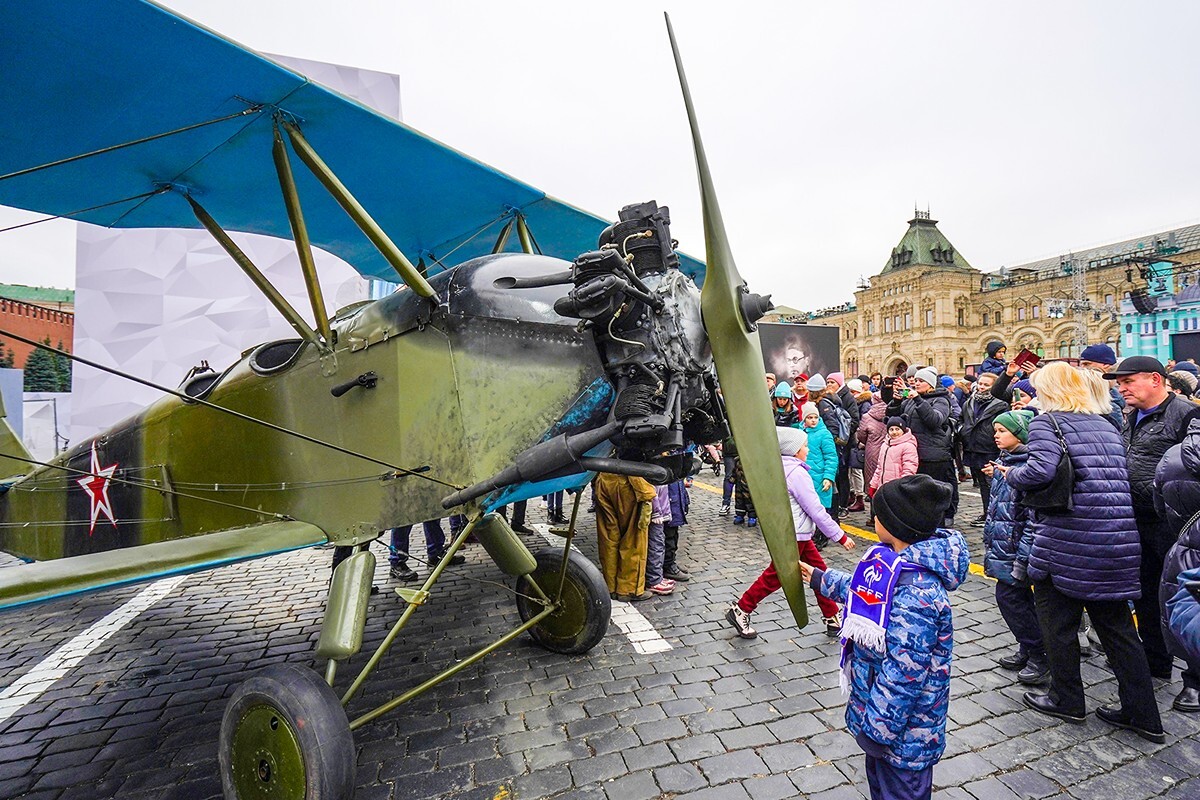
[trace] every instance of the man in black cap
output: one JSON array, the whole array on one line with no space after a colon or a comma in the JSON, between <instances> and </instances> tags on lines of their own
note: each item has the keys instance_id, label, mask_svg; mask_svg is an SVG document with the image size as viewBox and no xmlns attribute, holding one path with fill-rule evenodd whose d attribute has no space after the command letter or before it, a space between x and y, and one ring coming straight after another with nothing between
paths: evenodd
<instances>
[{"instance_id":1,"label":"man in black cap","mask_svg":"<svg viewBox=\"0 0 1200 800\"><path fill-rule=\"evenodd\" d=\"M1123 433L1127 451L1127 461L1133 508L1141 540L1141 598L1135 602L1139 632L1153 677L1170 679L1174 660L1167 650L1162 635L1157 597L1165 557L1179 532L1170 530L1164 518L1156 511L1153 496L1154 477L1158 464L1168 449L1182 441L1192 419L1200 418L1200 407L1172 393L1169 388L1165 368L1157 359L1146 356L1135 356L1124 359L1112 372L1104 373L1103 378L1117 381L1117 388L1128 408Z\"/></svg>"}]
</instances>

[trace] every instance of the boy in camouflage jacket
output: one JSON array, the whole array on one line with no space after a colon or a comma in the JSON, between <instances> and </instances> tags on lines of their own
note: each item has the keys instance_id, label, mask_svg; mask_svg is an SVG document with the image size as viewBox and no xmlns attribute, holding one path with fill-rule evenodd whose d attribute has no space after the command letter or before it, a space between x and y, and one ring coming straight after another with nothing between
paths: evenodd
<instances>
[{"instance_id":1,"label":"boy in camouflage jacket","mask_svg":"<svg viewBox=\"0 0 1200 800\"><path fill-rule=\"evenodd\" d=\"M960 586L969 571L969 549L960 532L939 527L952 499L951 487L924 475L911 475L884 484L875 495L876 532L883 546L870 549L853 576L837 570L822 571L801 563L801 572L815 591L839 602L848 603L843 622L843 684L849 695L846 712L847 726L866 755L866 772L873 800L914 800L931 797L933 767L945 750L953 628L948 592ZM878 584L871 564L886 564L888 577ZM878 615L878 621L864 621L870 612Z\"/></svg>"}]
</instances>

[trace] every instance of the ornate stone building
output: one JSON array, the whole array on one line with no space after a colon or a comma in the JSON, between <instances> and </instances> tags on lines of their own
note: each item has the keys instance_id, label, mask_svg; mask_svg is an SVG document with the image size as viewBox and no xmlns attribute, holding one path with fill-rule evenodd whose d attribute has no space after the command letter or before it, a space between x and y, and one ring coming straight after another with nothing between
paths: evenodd
<instances>
[{"instance_id":1,"label":"ornate stone building","mask_svg":"<svg viewBox=\"0 0 1200 800\"><path fill-rule=\"evenodd\" d=\"M1047 358L1075 358L1088 343L1107 342L1119 353L1128 348L1125 327L1138 330L1129 294L1153 288L1165 265L1174 278L1173 290L1196 286L1200 261L1200 226L1194 226L987 273L977 270L957 251L927 212L917 212L881 271L855 293L854 303L789 319L841 328L842 367L847 374L901 371L913 363L930 364L955 375L970 371L984 359L986 343L996 338L1006 342L1010 356L1023 346Z\"/></svg>"}]
</instances>

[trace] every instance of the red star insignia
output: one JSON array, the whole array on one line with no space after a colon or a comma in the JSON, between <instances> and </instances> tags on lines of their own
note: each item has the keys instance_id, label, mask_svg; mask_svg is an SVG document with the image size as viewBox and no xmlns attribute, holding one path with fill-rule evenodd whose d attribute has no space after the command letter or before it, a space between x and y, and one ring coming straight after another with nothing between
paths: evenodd
<instances>
[{"instance_id":1,"label":"red star insignia","mask_svg":"<svg viewBox=\"0 0 1200 800\"><path fill-rule=\"evenodd\" d=\"M90 474L76 481L88 495L90 502L90 520L89 537L93 534L95 526L101 512L107 517L111 524L115 527L117 523L114 516L108 492L111 478L118 467L118 463L100 469L95 443L93 441L91 452Z\"/></svg>"}]
</instances>

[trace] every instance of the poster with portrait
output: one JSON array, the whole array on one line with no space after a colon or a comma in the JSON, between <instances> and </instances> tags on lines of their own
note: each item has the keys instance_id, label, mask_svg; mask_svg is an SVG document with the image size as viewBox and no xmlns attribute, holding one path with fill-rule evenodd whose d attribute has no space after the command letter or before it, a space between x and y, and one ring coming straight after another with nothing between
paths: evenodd
<instances>
[{"instance_id":1,"label":"poster with portrait","mask_svg":"<svg viewBox=\"0 0 1200 800\"><path fill-rule=\"evenodd\" d=\"M786 380L791 384L799 374L811 375L819 373L825 376L840 369L839 328L834 326L780 323L766 323L758 325L758 333L763 354L765 371L774 373L779 380Z\"/></svg>"}]
</instances>

